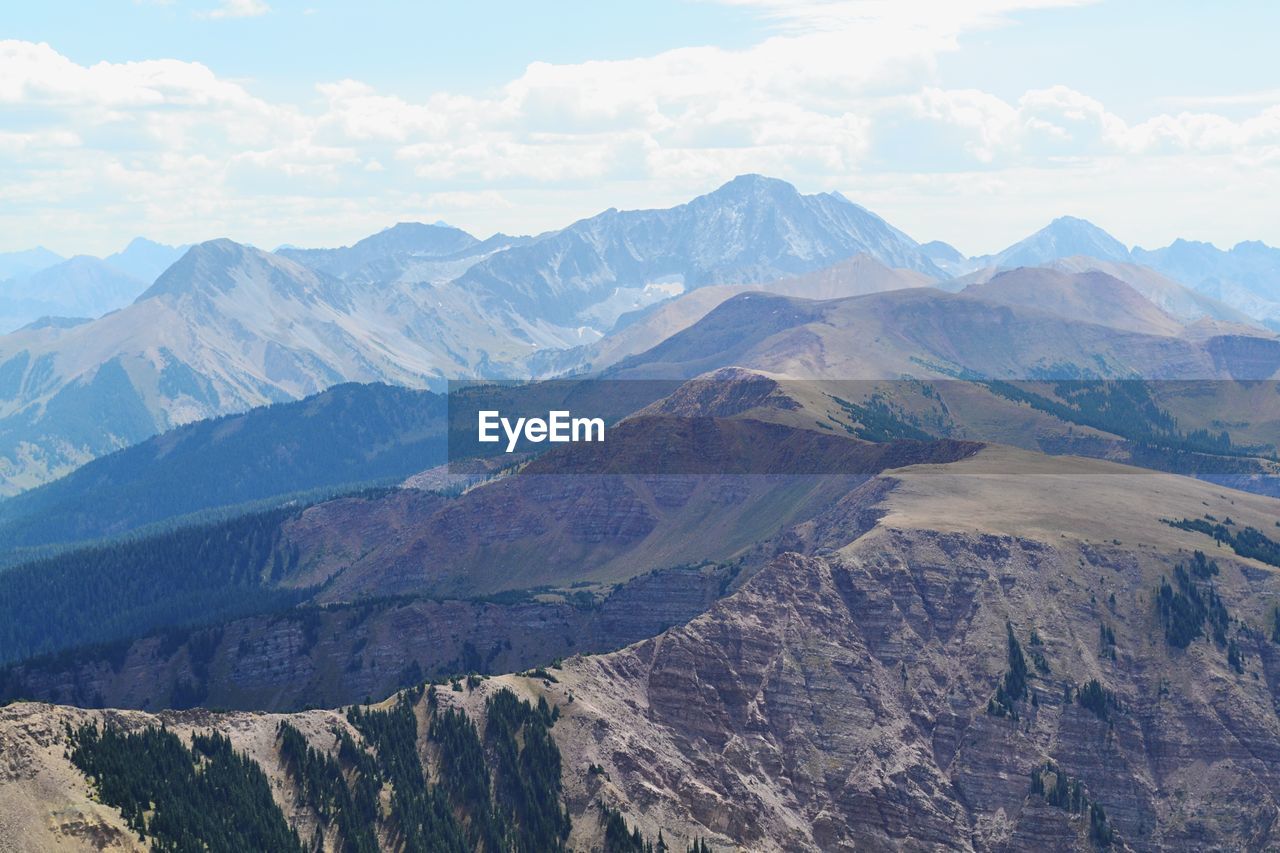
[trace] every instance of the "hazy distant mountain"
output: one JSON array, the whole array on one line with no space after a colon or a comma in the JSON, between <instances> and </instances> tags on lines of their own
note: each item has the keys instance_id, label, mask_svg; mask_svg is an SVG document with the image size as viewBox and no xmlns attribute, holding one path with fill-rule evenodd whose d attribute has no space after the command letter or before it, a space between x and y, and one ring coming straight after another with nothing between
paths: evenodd
<instances>
[{"instance_id":1,"label":"hazy distant mountain","mask_svg":"<svg viewBox=\"0 0 1280 853\"><path fill-rule=\"evenodd\" d=\"M122 251L101 259L87 255L79 255L67 260L43 248L0 255L0 332L11 331L43 317L96 317L129 304L166 268L179 258L186 247L167 246L139 237L134 240Z\"/></svg>"},{"instance_id":2,"label":"hazy distant mountain","mask_svg":"<svg viewBox=\"0 0 1280 853\"><path fill-rule=\"evenodd\" d=\"M1131 251L1107 232L1082 219L1062 216L1038 232L996 254L965 258L945 243L935 241L921 247L936 264L957 278L941 286L952 291L989 278L995 271L1025 266L1057 266L1074 271L1095 268L1126 281L1164 310L1185 321L1203 318L1233 322L1264 323L1272 329L1280 329L1280 250L1256 241L1241 243L1227 252L1206 243L1179 239L1165 248L1148 250L1136 247Z\"/></svg>"},{"instance_id":3,"label":"hazy distant mountain","mask_svg":"<svg viewBox=\"0 0 1280 853\"><path fill-rule=\"evenodd\" d=\"M16 277L24 277L52 266L64 260L63 257L43 247L37 247L32 249L5 253L0 253L0 282Z\"/></svg>"},{"instance_id":4,"label":"hazy distant mountain","mask_svg":"<svg viewBox=\"0 0 1280 853\"><path fill-rule=\"evenodd\" d=\"M372 282L404 281L415 282L442 282L457 277L473 264L488 255L526 239L498 235L482 241L460 229L440 223L433 225L403 222L365 238L348 247L332 249L303 249L282 246L277 253L318 271L349 281Z\"/></svg>"},{"instance_id":5,"label":"hazy distant mountain","mask_svg":"<svg viewBox=\"0 0 1280 853\"><path fill-rule=\"evenodd\" d=\"M370 285L343 281L281 257L223 239L194 246L132 304L95 321L70 328L51 323L0 337L0 483L6 492L39 484L85 461L177 425L262 404L299 398L345 381L384 382L412 387L441 387L448 376L513 376L519 361L538 346L564 347L581 342L531 320L500 326L477 310L474 296L458 288L426 289L406 285Z\"/></svg>"},{"instance_id":6,"label":"hazy distant mountain","mask_svg":"<svg viewBox=\"0 0 1280 853\"><path fill-rule=\"evenodd\" d=\"M1133 259L1189 285L1202 293L1224 302L1276 328L1280 328L1280 250L1256 241L1241 242L1227 252L1207 243L1180 239L1163 249L1147 250L1138 247L1133 250Z\"/></svg>"},{"instance_id":7,"label":"hazy distant mountain","mask_svg":"<svg viewBox=\"0 0 1280 853\"><path fill-rule=\"evenodd\" d=\"M1184 326L1122 280L1099 271L1088 271L1076 274L1038 267L1021 267L998 273L987 282L971 284L963 290L963 294L992 302L1039 311L1047 311L1062 318L1103 325L1122 330L1154 335L1178 335Z\"/></svg>"},{"instance_id":8,"label":"hazy distant mountain","mask_svg":"<svg viewBox=\"0 0 1280 853\"><path fill-rule=\"evenodd\" d=\"M1263 327L1261 322L1226 304L1171 279L1142 264L1106 261L1086 256L1072 256L1046 262L1038 266L1014 268L1020 270L1052 270L1064 273L1100 272L1120 281L1139 293L1154 306L1184 325L1204 320L1245 327L1245 334L1257 334ZM985 266L938 285L942 289L957 293L986 282L1011 270ZM1112 324L1123 323L1123 318L1117 316Z\"/></svg>"},{"instance_id":9,"label":"hazy distant mountain","mask_svg":"<svg viewBox=\"0 0 1280 853\"><path fill-rule=\"evenodd\" d=\"M1071 258L1091 258L1102 262L1139 264L1254 317L1259 316L1242 304L1251 297L1261 305L1280 304L1280 250L1257 241L1241 242L1229 251L1221 250L1209 243L1177 239L1167 247L1151 250L1135 247L1131 251L1105 231L1084 220L1071 217L1060 217L1043 229L996 254L967 259L969 270L984 267L1004 268L1045 265Z\"/></svg>"},{"instance_id":10,"label":"hazy distant mountain","mask_svg":"<svg viewBox=\"0 0 1280 853\"><path fill-rule=\"evenodd\" d=\"M828 301L813 301L759 293L738 295L720 305L699 321L644 353L625 359L605 373L622 378L689 378L724 366L739 366L802 379L893 379L905 376L937 378L972 374L1003 379L1147 378L1152 379L1259 379L1275 377L1280 369L1280 342L1273 337L1226 335L1204 338L1136 333L1051 313L1055 299L1035 307L1034 293L1022 296L1016 306L964 294L950 294L931 288L915 288ZM1085 298L1076 297L1072 311L1123 312L1123 302L1089 307ZM1094 286L1092 296L1106 296Z\"/></svg>"},{"instance_id":11,"label":"hazy distant mountain","mask_svg":"<svg viewBox=\"0 0 1280 853\"><path fill-rule=\"evenodd\" d=\"M969 259L951 245L942 241L934 240L920 246L922 253L943 270L951 274L961 274L971 267Z\"/></svg>"},{"instance_id":12,"label":"hazy distant mountain","mask_svg":"<svg viewBox=\"0 0 1280 853\"><path fill-rule=\"evenodd\" d=\"M97 258L81 255L21 278L13 278L0 285L0 316L11 330L46 315L80 317L96 317L129 304L146 288L146 283Z\"/></svg>"},{"instance_id":13,"label":"hazy distant mountain","mask_svg":"<svg viewBox=\"0 0 1280 853\"><path fill-rule=\"evenodd\" d=\"M760 282L816 270L860 253L925 276L943 275L912 240L869 212L834 194L802 196L789 183L746 175L707 195L669 210L609 212L533 239L496 236L484 241L449 226L402 223L342 249L315 250L283 248L273 255L220 239L192 247L126 309L70 329L52 323L0 338L0 488L8 491L37 484L87 459L192 420L310 394L346 380L440 387L449 376L528 376L528 357L591 343L625 314L646 308L691 288L723 282ZM44 306L37 314L92 316L103 306ZM159 254L153 245L134 241L132 257Z\"/></svg>"},{"instance_id":14,"label":"hazy distant mountain","mask_svg":"<svg viewBox=\"0 0 1280 853\"><path fill-rule=\"evenodd\" d=\"M1180 239L1163 249L1147 250L1137 247L1133 251L1133 259L1196 287L1226 282L1237 284L1268 300L1280 301L1280 250L1257 241L1240 242L1230 250L1224 251L1208 243Z\"/></svg>"},{"instance_id":15,"label":"hazy distant mountain","mask_svg":"<svg viewBox=\"0 0 1280 853\"><path fill-rule=\"evenodd\" d=\"M124 249L105 258L106 263L127 274L148 284L154 281L162 272L179 259L189 246L173 246L161 244L142 237L136 237Z\"/></svg>"},{"instance_id":16,"label":"hazy distant mountain","mask_svg":"<svg viewBox=\"0 0 1280 853\"><path fill-rule=\"evenodd\" d=\"M380 385L343 384L301 401L261 407L239 414L189 424L89 463L65 477L0 503L0 550L113 536L149 524L214 508L241 505L322 488L353 487L391 478L399 480L445 461L446 398L432 393Z\"/></svg>"},{"instance_id":17,"label":"hazy distant mountain","mask_svg":"<svg viewBox=\"0 0 1280 853\"><path fill-rule=\"evenodd\" d=\"M93 318L79 317L69 317L45 315L21 327L16 331L38 331L44 329L65 329L91 322Z\"/></svg>"},{"instance_id":18,"label":"hazy distant mountain","mask_svg":"<svg viewBox=\"0 0 1280 853\"><path fill-rule=\"evenodd\" d=\"M832 299L900 289L929 286L934 281L923 273L902 269L890 269L867 254L859 254L827 268L798 276L757 284L735 284L711 285L693 290L622 319L612 333L594 343L565 352L549 353L537 363L539 375L603 369L628 356L647 350L674 334L690 326L726 300L740 294L758 291L810 299Z\"/></svg>"},{"instance_id":19,"label":"hazy distant mountain","mask_svg":"<svg viewBox=\"0 0 1280 853\"><path fill-rule=\"evenodd\" d=\"M1106 232L1085 220L1064 215L1054 220L1046 227L996 254L975 259L982 266L1005 268L1040 265L1061 258L1082 255L1110 261L1126 261L1130 259L1128 248Z\"/></svg>"},{"instance_id":20,"label":"hazy distant mountain","mask_svg":"<svg viewBox=\"0 0 1280 853\"><path fill-rule=\"evenodd\" d=\"M747 174L685 204L667 210L608 211L478 263L459 279L460 286L510 304L515 310L565 325L587 324L604 332L625 310L635 310L637 300L655 302L670 294L711 284L759 282L818 269L863 252L889 266L907 268L938 278L945 276L913 240L877 216L835 194L802 195L788 182Z\"/></svg>"},{"instance_id":21,"label":"hazy distant mountain","mask_svg":"<svg viewBox=\"0 0 1280 853\"><path fill-rule=\"evenodd\" d=\"M274 255L221 239L193 246L129 306L89 323L45 321L0 339L0 488L7 493L38 484L94 457L175 426L276 401L295 399L348 380L439 388L452 376L516 377L602 367L647 349L698 321L736 292L757 289L824 299L926 285L960 254L941 243L922 247L883 220L836 194L802 195L786 182L745 175L671 210L607 211L537 238L494 237L484 241L449 226L402 223L347 247L327 250L281 249ZM902 295L859 303L866 314L833 339L823 324L769 343L756 367L850 371L848 376L913 373L919 358L1002 376L1069 365L1094 372L1215 375L1230 373L1190 339L1138 347L1126 336L1135 330L1177 337L1162 311L1181 324L1204 317L1233 324L1241 318L1138 267L1104 259L1091 262L1149 299L1147 303L1100 277L1089 291L1017 292L995 301ZM101 260L79 257L40 273L63 301L29 307L30 316L93 317L127 302L142 286ZM1124 247L1086 222L1065 218L987 261L1062 264L1055 252L1117 257ZM747 345L770 330L782 331L792 313L811 314L814 303L788 303L778 316L748 313L722 333ZM160 257L162 246L134 240L132 256ZM1007 326L1010 300L1029 315ZM1221 339L1225 329L1204 327L1196 340ZM698 370L727 364L724 351Z\"/></svg>"},{"instance_id":22,"label":"hazy distant mountain","mask_svg":"<svg viewBox=\"0 0 1280 853\"><path fill-rule=\"evenodd\" d=\"M1096 270L1123 281L1163 311L1183 323L1191 323L1204 319L1236 324L1257 326L1258 322L1249 315L1214 298L1173 280L1142 264L1104 261L1081 256L1074 256L1053 261L1047 267L1068 272L1082 272Z\"/></svg>"}]
</instances>

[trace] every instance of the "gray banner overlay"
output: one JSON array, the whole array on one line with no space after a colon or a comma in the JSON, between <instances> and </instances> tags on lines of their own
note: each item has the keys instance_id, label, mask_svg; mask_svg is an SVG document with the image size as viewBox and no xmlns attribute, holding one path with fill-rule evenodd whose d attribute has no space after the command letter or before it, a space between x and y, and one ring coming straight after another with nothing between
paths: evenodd
<instances>
[{"instance_id":1,"label":"gray banner overlay","mask_svg":"<svg viewBox=\"0 0 1280 853\"><path fill-rule=\"evenodd\" d=\"M954 461L993 443L1048 453L1105 459L1132 466L1115 472L1169 471L1232 483L1242 478L1274 478L1280 471L1280 387L1275 381L1029 380L946 379L940 380L781 380L735 371L729 376L687 380L570 379L539 382L455 382L449 388L449 460L451 473L484 472L517 465L529 473L596 474L867 474L906 464Z\"/></svg>"}]
</instances>

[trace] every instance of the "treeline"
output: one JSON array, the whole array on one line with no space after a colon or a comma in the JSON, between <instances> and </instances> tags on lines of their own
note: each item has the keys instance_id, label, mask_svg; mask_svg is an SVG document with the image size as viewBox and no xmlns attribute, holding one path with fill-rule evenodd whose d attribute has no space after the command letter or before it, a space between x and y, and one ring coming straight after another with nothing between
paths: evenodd
<instances>
[{"instance_id":1,"label":"treeline","mask_svg":"<svg viewBox=\"0 0 1280 853\"><path fill-rule=\"evenodd\" d=\"M309 746L301 732L285 721L278 728L282 763L298 787L303 800L313 809L324 824L339 833L344 853L379 853L376 831L379 816L378 799L381 777L374 760L343 731L339 736L339 749L336 757ZM344 765L351 769L352 783L348 783Z\"/></svg>"},{"instance_id":2,"label":"treeline","mask_svg":"<svg viewBox=\"0 0 1280 853\"><path fill-rule=\"evenodd\" d=\"M1256 455L1267 449L1234 446L1227 431L1211 432L1203 429L1184 432L1180 430L1176 419L1153 400L1146 382L1141 380L1087 380L1057 381L1053 387L1056 399L1039 395L1018 383L1000 380L984 381L987 387L1001 397L1025 404L1065 422L1087 426L1125 438L1142 445L1187 452L1221 455Z\"/></svg>"},{"instance_id":3,"label":"treeline","mask_svg":"<svg viewBox=\"0 0 1280 853\"><path fill-rule=\"evenodd\" d=\"M461 710L439 708L434 693L423 703L423 686L405 692L387 709L351 708L347 718L361 735L360 742L339 729L336 750L317 750L295 726L283 721L277 728L278 755L302 805L318 816L317 835L303 842L288 824L259 765L234 749L226 736L194 734L189 747L163 725L126 733L113 726L67 728L70 761L85 775L103 803L118 808L130 828L153 849L167 853L240 853L248 850L289 853L331 845L345 853L374 853L384 848L416 853L468 853L474 851L533 853L564 851L571 826L567 808L562 805L561 756L549 732L559 714L540 699L536 707L504 689L487 699L484 732ZM439 760L439 774L427 774L425 763L433 753ZM420 738L419 717L427 718L425 738Z\"/></svg>"},{"instance_id":4,"label":"treeline","mask_svg":"<svg viewBox=\"0 0 1280 853\"><path fill-rule=\"evenodd\" d=\"M1164 523L1176 528L1197 532L1210 536L1218 543L1229 545L1239 556L1254 559L1280 568L1280 541L1273 540L1261 531L1249 525L1238 530L1230 518L1220 522L1215 519L1193 519L1185 518L1180 520L1163 519Z\"/></svg>"},{"instance_id":5,"label":"treeline","mask_svg":"<svg viewBox=\"0 0 1280 853\"><path fill-rule=\"evenodd\" d=\"M280 523L297 510L282 508L207 525L194 526L143 539L129 539L60 554L0 572L0 664L75 647L132 637L166 626L218 621L292 605L300 593L270 590L266 583L294 568L299 554L281 545Z\"/></svg>"},{"instance_id":6,"label":"treeline","mask_svg":"<svg viewBox=\"0 0 1280 853\"><path fill-rule=\"evenodd\" d=\"M453 813L441 785L428 785L419 755L416 701L422 694L418 689L401 693L395 704L388 710L364 710L353 706L347 717L374 749L380 777L391 786L391 828L399 846L408 851L430 851L434 853L463 853L468 850L466 831Z\"/></svg>"},{"instance_id":7,"label":"treeline","mask_svg":"<svg viewBox=\"0 0 1280 853\"><path fill-rule=\"evenodd\" d=\"M447 853L477 851L538 853L564 850L571 826L567 808L562 806L561 756L549 732L559 714L542 700L534 707L505 689L487 699L484 735L466 713L452 708L440 709L433 690L423 702L423 687L403 692L389 709L351 708L347 718L363 737L363 746L341 732L336 756L313 749L295 728L283 723L278 731L281 757L304 802L319 815L321 833L337 835L339 850L361 853L378 849L378 843L402 850ZM439 762L438 782L430 782L423 763L423 754L434 754ZM384 816L378 809L389 787L390 811ZM426 717L425 750L419 724L420 713Z\"/></svg>"},{"instance_id":8,"label":"treeline","mask_svg":"<svg viewBox=\"0 0 1280 853\"><path fill-rule=\"evenodd\" d=\"M845 427L847 431L864 440L875 442L887 442L904 439L927 441L936 440L935 436L920 428L911 416L897 412L881 394L875 393L862 405L833 396L833 400L859 425L855 428Z\"/></svg>"},{"instance_id":9,"label":"treeline","mask_svg":"<svg viewBox=\"0 0 1280 853\"><path fill-rule=\"evenodd\" d=\"M250 850L268 853L302 853L304 848L273 800L267 778L256 763L233 750L229 739L219 734L193 735L190 748L166 728L148 728L133 733L89 725L67 730L71 761L89 780L103 803L118 808L129 827L143 839L151 839L151 849L160 853L242 853Z\"/></svg>"}]
</instances>

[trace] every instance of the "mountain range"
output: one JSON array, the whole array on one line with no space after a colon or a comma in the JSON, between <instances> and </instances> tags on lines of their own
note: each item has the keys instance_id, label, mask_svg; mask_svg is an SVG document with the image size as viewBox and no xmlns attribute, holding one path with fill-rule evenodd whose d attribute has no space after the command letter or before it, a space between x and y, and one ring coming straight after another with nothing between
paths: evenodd
<instances>
[{"instance_id":1,"label":"mountain range","mask_svg":"<svg viewBox=\"0 0 1280 853\"><path fill-rule=\"evenodd\" d=\"M834 194L802 195L783 181L751 175L737 178L713 192L670 210L628 211L611 210L477 264L459 279L459 285L505 302L510 308L567 324L586 321L605 332L621 313L666 293L677 293L711 284L760 282L818 269L859 253L869 254L889 266L912 269L937 278L941 273L910 238L868 211Z\"/></svg>"},{"instance_id":2,"label":"mountain range","mask_svg":"<svg viewBox=\"0 0 1280 853\"><path fill-rule=\"evenodd\" d=\"M346 383L299 401L258 407L244 413L195 422L99 458L61 478L0 502L0 542L24 555L34 549L119 536L146 527L245 512L258 504L315 498L317 494L389 485L445 462L446 400L430 392L387 386Z\"/></svg>"},{"instance_id":3,"label":"mountain range","mask_svg":"<svg viewBox=\"0 0 1280 853\"><path fill-rule=\"evenodd\" d=\"M528 358L597 341L624 314L699 286L815 270L864 251L885 262L938 272L910 239L868 212L834 195L804 196L783 182L748 175L690 203L665 211L610 211L540 238L478 240L450 227L402 224L344 249L265 252L220 239L192 247L129 305L86 324L43 324L0 338L0 472L8 492L36 485L97 456L190 421L309 394L343 381L376 381L440 389L448 377L528 375Z\"/></svg>"},{"instance_id":4,"label":"mountain range","mask_svg":"<svg viewBox=\"0 0 1280 853\"><path fill-rule=\"evenodd\" d=\"M174 781L184 765L216 772L227 790L252 782L261 795L214 797L204 807L215 825L251 830L270 818L312 847L367 834L376 846L393 847L412 813L407 791L444 798L430 830L475 840L514 767L537 782L539 806L513 811L510 833L528 841L552 814L556 833L575 849L611 848L619 838L716 849L1264 849L1274 845L1277 659L1273 628L1277 554L1247 544L1273 540L1276 500L1109 463L994 447L927 442L886 469L851 478L821 475L757 491L731 478L622 478L607 492L580 495L580 479L521 473L452 499L406 491L382 507L378 540L400 548L399 532L441 533L422 560L368 564L389 579L436 581L434 557L486 547L537 581L568 544L604 558L602 575L505 601L370 599L178 629L5 671L4 688L88 705L148 703L153 710L92 710L21 701L0 709L0 743L9 759L0 787L9 835L24 849L79 849L212 831L183 805L200 787ZM277 707L400 680L415 687L338 710L174 711L194 703ZM287 519L292 534L352 546L343 514L369 509L350 498ZM710 418L715 436L755 433L742 447L782 462L800 436L796 429ZM624 577L607 567L610 549L635 549L663 561L703 555L713 560L643 573L601 595L597 583ZM807 430L817 460L888 449L839 433ZM676 622L632 643L660 605ZM122 791L140 791L153 809L140 825ZM757 403L777 391L748 379L738 390ZM110 737L150 738L149 747L113 752ZM146 585L103 587L96 599L148 592ZM683 408L702 395L691 386L669 402ZM488 784L453 785L464 766ZM287 560L272 583L304 568ZM358 811L357 796L386 807ZM1194 521L1219 518L1224 533ZM417 685L440 670L455 677ZM642 438L651 414L632 422Z\"/></svg>"},{"instance_id":5,"label":"mountain range","mask_svg":"<svg viewBox=\"0 0 1280 853\"><path fill-rule=\"evenodd\" d=\"M783 181L747 174L683 205L664 210L609 211L535 237L478 237L444 224L401 223L343 248L261 250L219 239L185 249L139 239L103 261L83 256L64 261L47 252L15 253L0 259L21 276L1 286L21 316L51 315L0 338L0 493L11 494L46 482L92 459L186 423L312 394L344 381L379 382L440 390L449 378L546 376L604 369L662 343L731 298L755 289L809 300L929 287L1046 315L1039 354L1029 363L1011 349L1006 363L1014 373L1065 365L1106 376L1123 368L1147 375L1199 378L1233 373L1225 348L1266 350L1278 288L1276 250L1249 242L1226 252L1181 240L1163 250L1131 250L1085 220L1064 217L995 255L967 258L943 242L921 244L836 192L805 196ZM862 303L910 322L908 348L923 345L947 364L958 363L944 341L931 341L969 301L904 293ZM858 375L920 368L881 353L848 368ZM1002 272L1033 266L1095 276L1088 281L1029 275L990 284ZM1177 340L1150 343L1141 357L1120 354L1136 342L1111 338L1136 333ZM831 367L793 359L785 365L806 375L827 375ZM1054 328L1052 316L1104 329ZM1254 376L1268 363L1265 355L1250 368Z\"/></svg>"},{"instance_id":6,"label":"mountain range","mask_svg":"<svg viewBox=\"0 0 1280 853\"><path fill-rule=\"evenodd\" d=\"M50 267L64 260L62 256L43 247L37 247L27 250L0 253L0 281L28 275Z\"/></svg>"},{"instance_id":7,"label":"mountain range","mask_svg":"<svg viewBox=\"0 0 1280 853\"><path fill-rule=\"evenodd\" d=\"M837 194L805 196L783 183L749 175L670 211L609 211L549 235L481 240L449 226L403 223L344 248L260 250L223 239L191 246L128 305L89 321L46 320L0 339L0 455L9 487L37 486L0 504L0 742L0 826L22 849L126 848L233 837L232 849L658 849L960 849L1263 849L1276 845L1279 550L1276 447L1280 447L1280 340L1248 314L1143 263L1083 221L1064 219L1006 252L978 260L913 240ZM605 445L573 445L442 472L446 380L537 376L581 379L580 404L627 383ZM537 395L538 384L499 385L499 392Z\"/></svg>"},{"instance_id":8,"label":"mountain range","mask_svg":"<svg viewBox=\"0 0 1280 853\"><path fill-rule=\"evenodd\" d=\"M7 332L45 318L89 320L128 305L162 272L178 259L186 247L167 246L137 237L126 248L103 259L85 255L65 259L43 248L0 255L0 330Z\"/></svg>"},{"instance_id":9,"label":"mountain range","mask_svg":"<svg viewBox=\"0 0 1280 853\"><path fill-rule=\"evenodd\" d=\"M986 268L999 269L1050 264L1073 258L1087 258L1099 265L1138 265L1155 271L1203 296L1225 305L1256 322L1280 330L1280 250L1256 241L1243 241L1229 250L1222 250L1208 243L1178 239L1165 248L1147 250L1136 246L1130 249L1103 230L1083 219L1066 216L1054 220L1046 227L996 254L965 258L957 252L943 253L941 261L952 275L962 275Z\"/></svg>"}]
</instances>

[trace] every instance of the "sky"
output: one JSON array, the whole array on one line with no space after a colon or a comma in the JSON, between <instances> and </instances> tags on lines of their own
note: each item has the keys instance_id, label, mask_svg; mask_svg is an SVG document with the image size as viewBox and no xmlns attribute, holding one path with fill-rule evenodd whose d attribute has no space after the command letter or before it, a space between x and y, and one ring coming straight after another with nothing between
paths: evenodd
<instances>
[{"instance_id":1,"label":"sky","mask_svg":"<svg viewBox=\"0 0 1280 853\"><path fill-rule=\"evenodd\" d=\"M805 192L838 190L921 241L944 239L969 255L996 251L1065 214L1086 217L1130 245L1159 246L1183 236L1227 247L1252 238L1280 246L1280 63L1273 61L1280 3L1195 3L1184 0L651 0L645 3L262 0L46 0L0 11L0 252L42 245L64 254L110 254L136 235L180 244L223 236L264 247L345 245L398 221L446 221L482 236L551 230L608 208L666 207L686 201L746 172L787 179Z\"/></svg>"}]
</instances>

